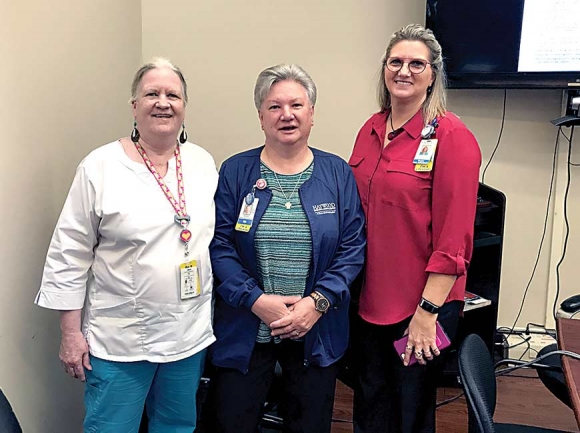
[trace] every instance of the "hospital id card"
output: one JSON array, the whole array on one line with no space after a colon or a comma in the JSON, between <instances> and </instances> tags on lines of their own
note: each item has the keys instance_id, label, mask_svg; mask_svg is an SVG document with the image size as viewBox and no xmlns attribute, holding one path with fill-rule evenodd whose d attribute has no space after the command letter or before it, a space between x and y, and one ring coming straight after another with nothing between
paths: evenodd
<instances>
[{"instance_id":1,"label":"hospital id card","mask_svg":"<svg viewBox=\"0 0 580 433\"><path fill-rule=\"evenodd\" d=\"M245 232L249 232L252 225L256 210L259 202L259 198L254 198L252 202L249 204L244 200L241 207L239 215L235 228L236 231Z\"/></svg>"},{"instance_id":2,"label":"hospital id card","mask_svg":"<svg viewBox=\"0 0 580 433\"><path fill-rule=\"evenodd\" d=\"M200 273L197 260L193 260L188 262L183 263L179 266L180 282L180 290L181 300L185 300L197 297L201 294Z\"/></svg>"},{"instance_id":3,"label":"hospital id card","mask_svg":"<svg viewBox=\"0 0 580 433\"><path fill-rule=\"evenodd\" d=\"M414 162L415 166L414 170L417 172L428 172L432 171L433 167L435 150L436 150L438 141L437 139L425 139L421 141L413 162Z\"/></svg>"},{"instance_id":4,"label":"hospital id card","mask_svg":"<svg viewBox=\"0 0 580 433\"><path fill-rule=\"evenodd\" d=\"M433 158L437 145L438 139L422 139L417 149L413 162L415 164L428 164Z\"/></svg>"}]
</instances>

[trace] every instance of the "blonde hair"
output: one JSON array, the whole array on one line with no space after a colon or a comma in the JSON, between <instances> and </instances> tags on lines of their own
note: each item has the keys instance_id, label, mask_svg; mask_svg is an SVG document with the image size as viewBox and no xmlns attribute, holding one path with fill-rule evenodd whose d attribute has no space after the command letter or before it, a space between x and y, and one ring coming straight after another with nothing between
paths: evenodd
<instances>
[{"instance_id":1,"label":"blonde hair","mask_svg":"<svg viewBox=\"0 0 580 433\"><path fill-rule=\"evenodd\" d=\"M377 91L378 101L381 111L385 111L391 107L391 97L386 85L384 70L386 66L386 62L394 45L402 41L419 41L424 43L428 48L430 55L429 62L433 71L434 81L427 91L427 96L423 104L423 115L425 123L430 123L438 116L444 115L446 111L446 76L441 47L431 30L425 28L418 24L409 24L393 34L388 45L384 56L382 59L382 66Z\"/></svg>"}]
</instances>

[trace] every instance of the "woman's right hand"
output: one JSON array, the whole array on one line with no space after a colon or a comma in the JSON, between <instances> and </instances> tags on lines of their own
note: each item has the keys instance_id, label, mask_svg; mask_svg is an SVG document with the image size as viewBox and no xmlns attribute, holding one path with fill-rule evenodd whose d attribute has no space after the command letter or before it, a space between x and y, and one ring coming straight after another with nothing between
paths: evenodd
<instances>
[{"instance_id":1,"label":"woman's right hand","mask_svg":"<svg viewBox=\"0 0 580 433\"><path fill-rule=\"evenodd\" d=\"M85 368L88 370L92 370L89 358L89 349L88 344L81 331L75 332L64 332L62 333L59 357L64 367L66 373L70 375L71 377L80 379L83 383L86 380L85 375Z\"/></svg>"},{"instance_id":2,"label":"woman's right hand","mask_svg":"<svg viewBox=\"0 0 580 433\"><path fill-rule=\"evenodd\" d=\"M288 306L300 301L301 297L299 296L287 296L268 294L263 294L256 300L251 309L251 311L261 319L268 326L273 322L291 313Z\"/></svg>"}]
</instances>

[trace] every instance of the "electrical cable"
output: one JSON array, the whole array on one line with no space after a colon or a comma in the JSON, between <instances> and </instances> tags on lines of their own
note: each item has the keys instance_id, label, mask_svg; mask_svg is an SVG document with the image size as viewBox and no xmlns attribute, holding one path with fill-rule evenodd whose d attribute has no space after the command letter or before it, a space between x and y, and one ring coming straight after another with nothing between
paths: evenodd
<instances>
[{"instance_id":1,"label":"electrical cable","mask_svg":"<svg viewBox=\"0 0 580 433\"><path fill-rule=\"evenodd\" d=\"M527 346L526 348L522 353L518 359L519 360L521 361L528 352L530 351L531 347L530 339L525 340L526 344L527 342Z\"/></svg>"},{"instance_id":2,"label":"electrical cable","mask_svg":"<svg viewBox=\"0 0 580 433\"><path fill-rule=\"evenodd\" d=\"M565 140L570 141L570 138L565 134L563 130L562 129L561 134L567 139ZM570 162L570 165L577 167L580 167L580 163L574 163Z\"/></svg>"},{"instance_id":3,"label":"electrical cable","mask_svg":"<svg viewBox=\"0 0 580 433\"><path fill-rule=\"evenodd\" d=\"M536 376L517 375L515 374L507 374L505 376L507 377L514 378L529 379L538 380L540 379Z\"/></svg>"},{"instance_id":4,"label":"electrical cable","mask_svg":"<svg viewBox=\"0 0 580 433\"><path fill-rule=\"evenodd\" d=\"M518 363L517 365L500 370L496 372L496 376L504 375L512 371L522 368L524 368L539 364L543 360L550 356L555 355L563 355L571 357L575 359L580 360L580 354L568 351L562 350L556 350L546 353L539 357L531 361L522 363L521 364L515 360L510 360ZM505 363L506 360L503 360L498 363ZM541 366L545 367L542 363Z\"/></svg>"},{"instance_id":5,"label":"electrical cable","mask_svg":"<svg viewBox=\"0 0 580 433\"><path fill-rule=\"evenodd\" d=\"M511 346L508 346L507 349L512 349L526 343L528 343L528 346L530 346L529 341L530 341L532 337L531 336L527 337L519 336L524 340Z\"/></svg>"},{"instance_id":6,"label":"electrical cable","mask_svg":"<svg viewBox=\"0 0 580 433\"><path fill-rule=\"evenodd\" d=\"M543 325L530 322L526 324L526 328L524 333L527 335L534 333L534 334L547 335L548 335L556 339L556 330L554 329L548 329ZM541 332L537 329L532 330L529 326L533 326L542 330L542 332Z\"/></svg>"},{"instance_id":7,"label":"electrical cable","mask_svg":"<svg viewBox=\"0 0 580 433\"><path fill-rule=\"evenodd\" d=\"M540 258L546 234L549 217L549 210L553 191L556 169L561 127L559 127L554 146L553 160L552 165L552 170L549 189L546 206L543 228L541 238L532 272L525 288L519 310L511 328L506 338L514 333L514 329L522 313L528 291L535 275Z\"/></svg>"},{"instance_id":8,"label":"electrical cable","mask_svg":"<svg viewBox=\"0 0 580 433\"><path fill-rule=\"evenodd\" d=\"M539 363L543 360L553 355L560 355L569 356L580 361L580 355L573 352L561 350L554 350L543 355L531 361L527 362L519 361L521 360L505 359L501 360L494 365L495 376L502 376L507 375L513 371L523 368L536 366L538 368L551 370L555 367ZM443 406L457 400L463 396L465 392L461 392L460 394L440 402L436 404L436 408ZM498 370L497 367L506 363L513 363L517 365ZM536 379L536 377L522 376L514 376L510 375L510 377L520 377Z\"/></svg>"},{"instance_id":9,"label":"electrical cable","mask_svg":"<svg viewBox=\"0 0 580 433\"><path fill-rule=\"evenodd\" d=\"M564 261L566 255L570 230L567 209L568 196L571 182L571 163L572 145L575 126L572 126L568 142L567 161L567 176L566 185L563 202L563 210L565 226L565 234L561 257L556 266L556 292L553 307L553 316L556 320L557 308L557 304L560 291L560 267Z\"/></svg>"},{"instance_id":10,"label":"electrical cable","mask_svg":"<svg viewBox=\"0 0 580 433\"><path fill-rule=\"evenodd\" d=\"M506 109L507 93L507 89L504 89L503 107L501 124L497 142L487 163L482 173L482 183L486 184L485 183L485 175L488 168L495 155L495 154L498 149L501 139L504 127L505 121Z\"/></svg>"},{"instance_id":11,"label":"electrical cable","mask_svg":"<svg viewBox=\"0 0 580 433\"><path fill-rule=\"evenodd\" d=\"M543 328L544 330L543 334L547 333L544 325L543 325L530 322L526 324L526 327L525 332L528 336L531 333L530 328L530 326L533 326L539 328Z\"/></svg>"},{"instance_id":12,"label":"electrical cable","mask_svg":"<svg viewBox=\"0 0 580 433\"><path fill-rule=\"evenodd\" d=\"M561 134L567 139L565 140L569 140L568 136L567 136L563 130L561 130Z\"/></svg>"},{"instance_id":13,"label":"electrical cable","mask_svg":"<svg viewBox=\"0 0 580 433\"><path fill-rule=\"evenodd\" d=\"M509 359L505 359L501 360L494 365L495 376L502 376L507 375L513 371L523 368L534 367L545 369L553 369L553 366L542 364L539 362L553 355L560 355L569 356L580 361L580 355L573 352L561 350L554 350L543 355L529 362L523 362L519 360ZM459 394L436 404L436 408L446 405L458 399L464 395L464 391ZM497 371L497 367L506 363L512 363L517 364ZM534 377L520 376L523 377L536 379Z\"/></svg>"},{"instance_id":14,"label":"electrical cable","mask_svg":"<svg viewBox=\"0 0 580 433\"><path fill-rule=\"evenodd\" d=\"M495 364L494 367L495 376L505 376L532 379L537 379L537 377L529 376L514 375L508 374L514 371L523 368L531 367L529 366L551 370L555 368L552 366L542 364L539 362L553 355L560 355L569 356L580 361L580 355L573 352L561 350L556 350L547 353L529 362L523 362L519 360L508 359L504 359ZM462 392L459 394L436 404L436 408L446 405L462 397L466 393ZM498 366L505 363L513 363L517 365L499 370L496 370Z\"/></svg>"},{"instance_id":15,"label":"electrical cable","mask_svg":"<svg viewBox=\"0 0 580 433\"><path fill-rule=\"evenodd\" d=\"M465 394L462 390L458 395L455 396L442 401L436 404L436 409L437 409L442 406L446 405L455 401L462 397Z\"/></svg>"}]
</instances>

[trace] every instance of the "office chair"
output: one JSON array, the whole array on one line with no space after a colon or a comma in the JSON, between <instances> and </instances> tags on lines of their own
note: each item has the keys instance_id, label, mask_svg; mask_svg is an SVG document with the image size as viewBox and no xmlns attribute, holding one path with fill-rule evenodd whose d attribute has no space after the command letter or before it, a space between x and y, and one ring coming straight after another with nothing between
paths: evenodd
<instances>
[{"instance_id":1,"label":"office chair","mask_svg":"<svg viewBox=\"0 0 580 433\"><path fill-rule=\"evenodd\" d=\"M11 406L1 388L0 390L0 432L5 433L22 433L22 430L17 418L13 411Z\"/></svg>"},{"instance_id":2,"label":"office chair","mask_svg":"<svg viewBox=\"0 0 580 433\"><path fill-rule=\"evenodd\" d=\"M544 364L553 367L553 369L537 369L538 376L546 388L555 396L566 405L571 408L572 407L565 378L563 372L561 359L560 355L551 355L541 361ZM557 344L552 344L543 348L539 351L537 356L539 357L553 351L558 350Z\"/></svg>"},{"instance_id":3,"label":"office chair","mask_svg":"<svg viewBox=\"0 0 580 433\"><path fill-rule=\"evenodd\" d=\"M460 377L468 405L469 433L541 433L558 432L557 430L521 425L497 423L493 421L496 403L496 381L493 361L486 345L478 335L472 334L466 337L459 348L458 360Z\"/></svg>"}]
</instances>

